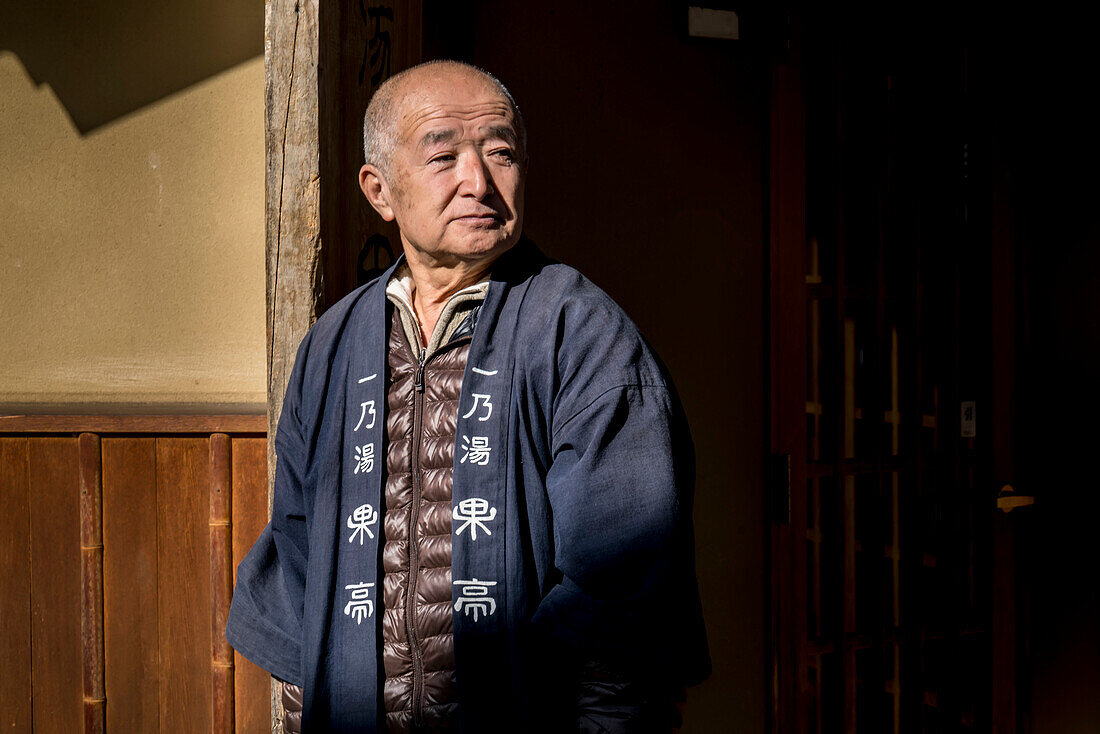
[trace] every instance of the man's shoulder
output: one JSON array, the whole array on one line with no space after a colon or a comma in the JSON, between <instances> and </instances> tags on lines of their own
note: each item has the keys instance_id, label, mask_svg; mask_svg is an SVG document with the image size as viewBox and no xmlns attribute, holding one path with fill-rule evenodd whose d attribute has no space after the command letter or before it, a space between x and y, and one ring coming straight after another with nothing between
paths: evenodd
<instances>
[{"instance_id":1,"label":"man's shoulder","mask_svg":"<svg viewBox=\"0 0 1100 734\"><path fill-rule=\"evenodd\" d=\"M668 379L666 369L635 323L611 296L575 268L558 262L545 264L532 276L524 300L517 332L523 344L521 355L527 371L545 369L548 364L555 363L556 367L546 372L571 380L581 393L598 392L614 385L665 385Z\"/></svg>"},{"instance_id":2,"label":"man's shoulder","mask_svg":"<svg viewBox=\"0 0 1100 734\"><path fill-rule=\"evenodd\" d=\"M379 277L353 290L323 312L309 329L302 342L302 347L310 351L334 348L346 333L350 324L360 328L359 320L366 316L366 311L372 297L378 294L377 289L383 287L383 278Z\"/></svg>"},{"instance_id":3,"label":"man's shoulder","mask_svg":"<svg viewBox=\"0 0 1100 734\"><path fill-rule=\"evenodd\" d=\"M379 293L377 289L382 287L379 278L357 288L345 296L319 316L303 337L297 349L292 377L292 384L287 388L306 392L306 386L321 391L327 383L333 368L342 358L340 354L355 348L355 343L363 340L372 328L368 314L371 304Z\"/></svg>"},{"instance_id":4,"label":"man's shoulder","mask_svg":"<svg viewBox=\"0 0 1100 734\"><path fill-rule=\"evenodd\" d=\"M525 303L534 308L528 317L529 325L538 326L539 316L550 321L562 320L575 330L604 329L611 325L625 329L626 333L637 331L634 323L614 299L585 275L572 266L555 261L542 266L531 279Z\"/></svg>"}]
</instances>

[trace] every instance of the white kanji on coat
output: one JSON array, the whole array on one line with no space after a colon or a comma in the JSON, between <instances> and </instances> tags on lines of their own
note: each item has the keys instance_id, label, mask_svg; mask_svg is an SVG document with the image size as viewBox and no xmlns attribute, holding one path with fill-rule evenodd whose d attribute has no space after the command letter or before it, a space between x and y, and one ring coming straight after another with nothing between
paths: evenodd
<instances>
[{"instance_id":1,"label":"white kanji on coat","mask_svg":"<svg viewBox=\"0 0 1100 734\"><path fill-rule=\"evenodd\" d=\"M352 591L351 597L344 608L344 614L353 618L358 625L362 622L363 618L372 616L374 608L373 601L369 599L370 588L374 586L374 583L363 582L358 584L346 585L344 589Z\"/></svg>"},{"instance_id":2,"label":"white kanji on coat","mask_svg":"<svg viewBox=\"0 0 1100 734\"><path fill-rule=\"evenodd\" d=\"M368 536L372 539L375 537L369 526L377 524L378 518L378 512L369 504L363 504L354 510L347 520L347 524L348 528L353 530L348 542L354 542L357 535L361 546L364 542L364 536Z\"/></svg>"},{"instance_id":3,"label":"white kanji on coat","mask_svg":"<svg viewBox=\"0 0 1100 734\"><path fill-rule=\"evenodd\" d=\"M488 436L477 436L469 437L463 434L462 439L464 452L459 463L466 463L467 459L471 464L475 464L483 466L487 465L490 455L491 449Z\"/></svg>"},{"instance_id":4,"label":"white kanji on coat","mask_svg":"<svg viewBox=\"0 0 1100 734\"><path fill-rule=\"evenodd\" d=\"M473 393L474 402L469 411L461 417L465 419L473 415L478 410L479 406L485 409L484 415L478 416L478 420L484 422L491 416L493 407L491 400L491 394L483 394Z\"/></svg>"},{"instance_id":5,"label":"white kanji on coat","mask_svg":"<svg viewBox=\"0 0 1100 734\"><path fill-rule=\"evenodd\" d=\"M459 595L454 605L454 611L461 611L467 616L472 616L475 622L482 616L492 615L496 609L496 602L490 595L490 587L496 585L496 581L482 581L475 578L468 580L453 580L453 585L459 587Z\"/></svg>"},{"instance_id":6,"label":"white kanji on coat","mask_svg":"<svg viewBox=\"0 0 1100 734\"><path fill-rule=\"evenodd\" d=\"M361 414L357 423L353 430L354 431L358 431L367 415L370 415L370 422L364 427L369 430L374 427L376 419L375 402L374 400L361 403Z\"/></svg>"},{"instance_id":7,"label":"white kanji on coat","mask_svg":"<svg viewBox=\"0 0 1100 734\"><path fill-rule=\"evenodd\" d=\"M355 465L353 473L357 474L361 471L366 474L372 471L374 464L374 442L355 447L355 454L353 458Z\"/></svg>"},{"instance_id":8,"label":"white kanji on coat","mask_svg":"<svg viewBox=\"0 0 1100 734\"><path fill-rule=\"evenodd\" d=\"M496 507L490 507L487 500L475 497L471 497L460 501L452 511L452 519L463 523L456 531L456 535L461 535L465 529L470 528L470 539L476 542L478 527L487 535L492 535L486 523L496 519Z\"/></svg>"}]
</instances>

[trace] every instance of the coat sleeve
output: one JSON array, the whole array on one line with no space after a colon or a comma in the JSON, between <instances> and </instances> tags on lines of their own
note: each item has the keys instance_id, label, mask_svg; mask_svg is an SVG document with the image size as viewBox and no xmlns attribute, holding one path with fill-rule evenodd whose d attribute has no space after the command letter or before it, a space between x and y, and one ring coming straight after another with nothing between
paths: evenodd
<instances>
[{"instance_id":1,"label":"coat sleeve","mask_svg":"<svg viewBox=\"0 0 1100 734\"><path fill-rule=\"evenodd\" d=\"M305 578L309 551L305 504L303 495L308 457L299 413L306 346L304 342L298 354L284 401L275 439L277 457L272 518L239 566L226 632L227 639L237 651L278 678L301 686L301 649Z\"/></svg>"},{"instance_id":2,"label":"coat sleeve","mask_svg":"<svg viewBox=\"0 0 1100 734\"><path fill-rule=\"evenodd\" d=\"M537 607L533 621L555 645L574 650L580 659L597 661L647 678L691 685L709 674L709 662L695 575L691 513L694 478L694 452L679 402L663 383L614 384L575 405L553 426L552 461L545 480L552 514L555 567L562 576Z\"/></svg>"}]
</instances>

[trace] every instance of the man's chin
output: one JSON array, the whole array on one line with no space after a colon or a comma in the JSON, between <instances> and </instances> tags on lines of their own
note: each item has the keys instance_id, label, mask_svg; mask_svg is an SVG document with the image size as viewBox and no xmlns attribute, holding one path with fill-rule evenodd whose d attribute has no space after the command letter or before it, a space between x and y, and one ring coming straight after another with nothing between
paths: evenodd
<instances>
[{"instance_id":1,"label":"man's chin","mask_svg":"<svg viewBox=\"0 0 1100 734\"><path fill-rule=\"evenodd\" d=\"M518 234L498 228L499 229L482 231L480 236L470 236L462 238L453 244L446 249L460 258L473 260L498 256L512 247L519 239Z\"/></svg>"},{"instance_id":2,"label":"man's chin","mask_svg":"<svg viewBox=\"0 0 1100 734\"><path fill-rule=\"evenodd\" d=\"M421 257L440 266L446 266L457 262L476 263L494 260L515 245L520 238L520 232L509 226L490 230L478 230L450 231L447 237L427 247L422 247L407 241L403 242L406 248L411 247L421 253Z\"/></svg>"}]
</instances>

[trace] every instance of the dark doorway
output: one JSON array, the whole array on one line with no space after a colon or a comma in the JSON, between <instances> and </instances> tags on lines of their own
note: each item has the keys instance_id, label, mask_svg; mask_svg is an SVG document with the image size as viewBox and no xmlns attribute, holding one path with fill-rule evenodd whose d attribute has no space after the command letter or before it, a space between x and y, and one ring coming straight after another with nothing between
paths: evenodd
<instances>
[{"instance_id":1,"label":"dark doorway","mask_svg":"<svg viewBox=\"0 0 1100 734\"><path fill-rule=\"evenodd\" d=\"M773 64L771 220L772 446L776 455L772 531L772 729L785 732L928 732L1029 731L1029 595L1032 575L1026 552L1031 497L1014 490L1014 403L1018 321L1013 310L1018 283L1013 242L996 236L995 153L989 94L994 75L988 47L964 13L948 24L942 17L813 9L791 20L791 48Z\"/></svg>"}]
</instances>

